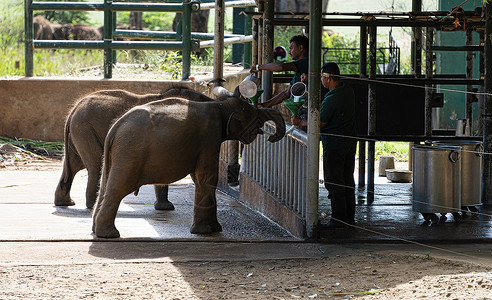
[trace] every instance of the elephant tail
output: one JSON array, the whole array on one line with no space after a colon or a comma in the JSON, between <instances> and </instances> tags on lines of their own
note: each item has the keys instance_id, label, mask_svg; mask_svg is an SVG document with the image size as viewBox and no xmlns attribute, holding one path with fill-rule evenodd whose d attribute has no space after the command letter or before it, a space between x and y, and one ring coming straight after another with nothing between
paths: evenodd
<instances>
[{"instance_id":1,"label":"elephant tail","mask_svg":"<svg viewBox=\"0 0 492 300\"><path fill-rule=\"evenodd\" d=\"M76 172L80 169L80 165L83 165L82 161L78 152L72 140L71 135L71 125L72 119L75 109L73 109L68 116L65 124L64 133L64 159L63 163L62 180L60 184L71 185L71 180L75 175ZM69 187L66 188L69 189Z\"/></svg>"},{"instance_id":2,"label":"elephant tail","mask_svg":"<svg viewBox=\"0 0 492 300\"><path fill-rule=\"evenodd\" d=\"M104 142L103 165L102 164L100 187L98 199L97 201L102 201L102 197L103 197L105 193L106 185L111 167L111 150L113 142L115 138L115 127L118 126L116 122L110 129L108 133Z\"/></svg>"}]
</instances>

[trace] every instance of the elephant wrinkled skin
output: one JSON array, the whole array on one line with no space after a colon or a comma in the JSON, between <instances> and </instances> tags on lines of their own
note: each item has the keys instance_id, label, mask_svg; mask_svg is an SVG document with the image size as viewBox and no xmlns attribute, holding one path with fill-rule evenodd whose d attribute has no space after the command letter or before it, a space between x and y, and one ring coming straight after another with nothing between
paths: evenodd
<instances>
[{"instance_id":1,"label":"elephant wrinkled skin","mask_svg":"<svg viewBox=\"0 0 492 300\"><path fill-rule=\"evenodd\" d=\"M218 177L219 153L222 141L237 140L245 144L252 143L266 120L273 120L276 126L276 132L268 138L270 142L279 141L285 134L285 124L280 113L272 109L258 109L236 96L224 96L213 102L194 102L178 98L170 98L135 107L118 119L108 132L104 147L104 158L100 192L93 216L93 232L99 237L114 238L120 235L114 224L118 208L122 199L128 194L146 184L168 184L191 174L195 187L193 223L190 229L191 233L202 234L221 231L222 227L217 220L216 189Z\"/></svg>"},{"instance_id":2,"label":"elephant wrinkled skin","mask_svg":"<svg viewBox=\"0 0 492 300\"><path fill-rule=\"evenodd\" d=\"M55 198L54 202L56 206L70 206L76 203L70 198L70 192L74 177L78 171L86 168L88 172L88 180L86 192L86 206L91 209L96 202L102 162L104 139L112 123L130 109L135 106L172 96L178 96L194 101L213 101L208 97L183 86L175 86L160 94L150 94L140 95L121 90L106 90L95 92L82 98L75 104L66 121L64 138L65 146L65 153L62 174L55 192ZM159 210L171 210L175 207L167 199L168 189L166 185L159 186L155 186L156 197L155 208Z\"/></svg>"}]
</instances>

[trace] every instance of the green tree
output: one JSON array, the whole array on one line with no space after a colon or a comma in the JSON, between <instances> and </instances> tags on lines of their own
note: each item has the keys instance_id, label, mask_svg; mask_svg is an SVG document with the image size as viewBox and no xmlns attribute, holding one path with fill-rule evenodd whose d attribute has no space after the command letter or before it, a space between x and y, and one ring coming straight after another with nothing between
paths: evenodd
<instances>
[{"instance_id":1,"label":"green tree","mask_svg":"<svg viewBox=\"0 0 492 300\"><path fill-rule=\"evenodd\" d=\"M64 24L69 23L81 23L86 24L93 25L90 18L88 11L68 11L60 10L58 11L46 11L36 12L36 14L40 14L50 21L56 23ZM64 0L37 0L39 1L62 2L67 2ZM72 0L69 2L88 2L85 0Z\"/></svg>"},{"instance_id":2,"label":"green tree","mask_svg":"<svg viewBox=\"0 0 492 300\"><path fill-rule=\"evenodd\" d=\"M19 44L23 41L24 27L23 18L24 14L23 7L23 0L0 0L0 47L4 52L6 47Z\"/></svg>"}]
</instances>

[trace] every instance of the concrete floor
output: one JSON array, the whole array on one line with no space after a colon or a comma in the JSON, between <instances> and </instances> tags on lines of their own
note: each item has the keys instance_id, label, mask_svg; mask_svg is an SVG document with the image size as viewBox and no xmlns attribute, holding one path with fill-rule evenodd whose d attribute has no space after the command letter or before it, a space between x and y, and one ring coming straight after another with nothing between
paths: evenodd
<instances>
[{"instance_id":1,"label":"concrete floor","mask_svg":"<svg viewBox=\"0 0 492 300\"><path fill-rule=\"evenodd\" d=\"M138 197L131 195L124 198L115 223L124 241L205 241L211 242L230 241L260 241L299 242L300 240L261 215L248 209L226 194L218 192L218 217L223 227L223 232L210 235L195 235L189 233L192 217L192 209L194 190L191 180L187 178L170 187L170 199L176 206L176 211L155 211L153 207L154 196L152 186L146 186L141 189ZM460 222L455 222L449 213L447 222L423 226L424 220L420 213L411 211L411 184L401 184L391 183L384 177L376 177L375 200L371 205L365 204L365 191L358 192L358 204L356 214L356 224L353 228L332 230L321 228L320 233L320 241L324 243L392 242L461 243L492 241L492 207L480 207L481 213L478 217L467 216ZM86 173L82 172L77 175L71 195L78 205L71 207L54 207L53 202L53 195L60 173L59 171L0 171L0 210L2 214L0 221L0 242L29 241L88 241L101 240L91 234L92 219L90 211L86 209L84 200ZM323 224L329 220L330 206L326 191L321 184L320 189L320 220ZM323 218L324 212L329 217Z\"/></svg>"},{"instance_id":2,"label":"concrete floor","mask_svg":"<svg viewBox=\"0 0 492 300\"><path fill-rule=\"evenodd\" d=\"M492 206L478 206L480 213L475 217L468 213L459 222L455 221L451 212L446 214L447 221L427 224L421 214L412 210L412 183L392 183L384 177L375 177L374 203L368 205L366 201L367 191L357 189L356 194L357 203L356 210L356 225L348 229L321 229L320 236L323 241L337 243L356 242L402 242L407 241L433 243L449 243L492 242ZM320 187L320 195L319 208L320 214L325 213L329 216L325 219L320 215L320 219L323 224L328 221L331 212L329 200L325 189Z\"/></svg>"}]
</instances>

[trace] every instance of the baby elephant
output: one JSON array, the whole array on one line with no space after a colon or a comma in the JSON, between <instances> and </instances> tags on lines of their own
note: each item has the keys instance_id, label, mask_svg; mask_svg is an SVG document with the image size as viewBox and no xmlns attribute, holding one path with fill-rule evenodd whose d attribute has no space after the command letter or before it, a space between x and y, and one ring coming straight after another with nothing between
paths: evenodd
<instances>
[{"instance_id":1,"label":"baby elephant","mask_svg":"<svg viewBox=\"0 0 492 300\"><path fill-rule=\"evenodd\" d=\"M113 238L120 237L114 223L121 200L128 194L146 184L169 184L190 174L195 184L194 215L190 233L200 234L221 231L222 228L217 219L216 190L218 179L219 154L221 143L227 140L238 140L245 144L252 143L266 120L273 120L276 126L276 132L268 138L270 142L277 142L285 135L285 123L280 113L272 109L258 109L236 96L224 96L212 102L195 102L173 97L135 107L123 115L111 128L106 138L104 148L104 162L101 183L101 188L93 216L93 232L99 237Z\"/></svg>"},{"instance_id":2,"label":"baby elephant","mask_svg":"<svg viewBox=\"0 0 492 300\"><path fill-rule=\"evenodd\" d=\"M58 206L70 206L76 203L70 198L70 192L74 177L78 171L86 168L88 172L88 179L86 193L86 208L92 208L96 201L102 163L104 140L113 122L134 106L145 104L149 102L173 96L178 96L194 101L212 101L212 99L183 86L176 85L163 93L141 95L122 90L104 90L92 93L77 101L70 113L65 124L65 151L62 174L56 189L54 204ZM171 210L175 208L168 200L168 187L164 185L155 185L156 201L154 205L157 210Z\"/></svg>"}]
</instances>

